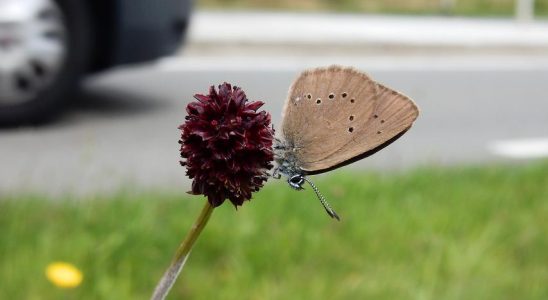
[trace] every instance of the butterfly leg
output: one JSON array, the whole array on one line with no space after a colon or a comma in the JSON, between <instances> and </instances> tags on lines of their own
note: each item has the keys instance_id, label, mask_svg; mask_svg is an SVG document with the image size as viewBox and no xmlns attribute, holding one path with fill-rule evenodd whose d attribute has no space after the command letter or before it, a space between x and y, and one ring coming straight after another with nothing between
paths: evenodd
<instances>
[{"instance_id":1,"label":"butterfly leg","mask_svg":"<svg viewBox=\"0 0 548 300\"><path fill-rule=\"evenodd\" d=\"M285 149L285 146L283 142L278 138L274 138L274 144L273 148L276 149Z\"/></svg>"},{"instance_id":2,"label":"butterfly leg","mask_svg":"<svg viewBox=\"0 0 548 300\"><path fill-rule=\"evenodd\" d=\"M275 167L273 170L271 177L276 179L280 179L281 177L281 175L279 171L279 167Z\"/></svg>"}]
</instances>

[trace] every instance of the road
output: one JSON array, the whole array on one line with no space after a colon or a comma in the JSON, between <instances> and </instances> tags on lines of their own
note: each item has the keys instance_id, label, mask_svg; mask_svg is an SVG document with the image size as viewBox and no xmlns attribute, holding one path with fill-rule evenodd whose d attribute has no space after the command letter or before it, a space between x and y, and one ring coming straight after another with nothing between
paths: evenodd
<instances>
[{"instance_id":1,"label":"road","mask_svg":"<svg viewBox=\"0 0 548 300\"><path fill-rule=\"evenodd\" d=\"M281 110L289 85L300 69L309 65L324 65L331 62L350 63L351 58L270 58L265 57L222 59L211 57L182 56L176 57L151 64L118 70L92 78L86 83L84 96L59 122L38 128L3 129L0 133L0 194L15 193L21 191L48 194L53 196L65 194L88 194L137 188L144 189L188 190L189 183L178 163L178 126L184 119L186 103L190 102L194 93L205 93L210 85L226 81L242 87L250 99L266 101L265 109L271 112L275 124L279 126ZM398 58L381 56L365 59L356 57L353 65L370 73L372 77L411 96L421 108L421 114L416 124L405 136L383 151L352 166L378 170L402 169L422 165L470 164L507 159L497 154L498 141L528 138L548 138L548 105L546 87L548 80L548 63L542 59L477 57Z\"/></svg>"}]
</instances>

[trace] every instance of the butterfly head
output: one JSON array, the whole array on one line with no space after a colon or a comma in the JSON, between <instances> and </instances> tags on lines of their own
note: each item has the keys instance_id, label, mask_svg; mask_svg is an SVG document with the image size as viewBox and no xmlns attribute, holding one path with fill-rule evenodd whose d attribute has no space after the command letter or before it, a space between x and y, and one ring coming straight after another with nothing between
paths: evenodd
<instances>
[{"instance_id":1,"label":"butterfly head","mask_svg":"<svg viewBox=\"0 0 548 300\"><path fill-rule=\"evenodd\" d=\"M275 157L277 164L272 176L276 178L280 178L282 174L287 177L287 181L290 187L296 190L303 190L304 183L306 182L310 185L328 214L333 218L340 220L339 216L335 212L330 206L325 199L316 186L306 177L306 172L299 168L299 163L294 154L294 147L278 139L276 139L274 147Z\"/></svg>"}]
</instances>

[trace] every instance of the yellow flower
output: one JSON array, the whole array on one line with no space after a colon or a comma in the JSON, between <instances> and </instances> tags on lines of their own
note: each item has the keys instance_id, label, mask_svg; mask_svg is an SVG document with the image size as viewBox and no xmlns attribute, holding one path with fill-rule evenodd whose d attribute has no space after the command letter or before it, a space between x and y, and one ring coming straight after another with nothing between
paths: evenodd
<instances>
[{"instance_id":1,"label":"yellow flower","mask_svg":"<svg viewBox=\"0 0 548 300\"><path fill-rule=\"evenodd\" d=\"M76 287L82 283L83 277L82 272L73 265L68 263L62 262L55 262L48 265L46 269L46 277L54 284L59 287L64 288L72 288Z\"/></svg>"}]
</instances>

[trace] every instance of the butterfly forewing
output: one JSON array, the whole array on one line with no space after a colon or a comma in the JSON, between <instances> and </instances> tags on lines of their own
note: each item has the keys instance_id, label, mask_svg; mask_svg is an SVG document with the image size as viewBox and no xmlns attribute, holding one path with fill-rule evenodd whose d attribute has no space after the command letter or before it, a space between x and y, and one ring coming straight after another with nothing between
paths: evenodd
<instances>
[{"instance_id":1,"label":"butterfly forewing","mask_svg":"<svg viewBox=\"0 0 548 300\"><path fill-rule=\"evenodd\" d=\"M287 143L291 145L302 170L308 173L318 173L341 166L355 158L382 145L407 130L418 116L418 110L411 99L374 81L365 74L351 68L333 67L321 68L303 72L292 85L284 110L282 129L283 136Z\"/></svg>"},{"instance_id":2,"label":"butterfly forewing","mask_svg":"<svg viewBox=\"0 0 548 300\"><path fill-rule=\"evenodd\" d=\"M345 68L334 66L327 68L319 68L303 72L295 81L290 90L284 111L284 117L282 128L284 139L294 146L296 156L304 170L321 168L324 163L324 159L333 155L352 141L364 120L368 120L372 117L375 106L378 85L366 75L352 68ZM351 157L350 153L337 157L343 161Z\"/></svg>"}]
</instances>

